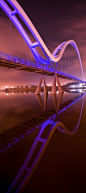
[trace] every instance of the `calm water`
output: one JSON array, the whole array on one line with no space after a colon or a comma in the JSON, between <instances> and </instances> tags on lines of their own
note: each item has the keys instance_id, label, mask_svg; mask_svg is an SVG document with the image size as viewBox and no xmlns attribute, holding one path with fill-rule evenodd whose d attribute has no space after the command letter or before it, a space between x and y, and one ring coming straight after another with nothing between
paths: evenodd
<instances>
[{"instance_id":1,"label":"calm water","mask_svg":"<svg viewBox=\"0 0 86 193\"><path fill-rule=\"evenodd\" d=\"M22 166L24 171L24 176L28 173L29 178L28 182L24 188L21 192L31 192L37 193L41 192L45 193L50 192L50 193L59 192L63 193L64 192L81 192L81 193L86 191L86 115L86 96L79 93L65 93L61 97L57 92L56 96L48 94L48 96L44 95L42 92L40 96L36 96L33 94L28 93L26 94L11 94L1 93L0 98L0 192L6 192L16 177L18 173ZM32 158L30 162L28 161L26 165L23 164L28 154L28 160L29 160L31 156L29 152L32 146L34 150L31 150ZM54 127L57 122L61 122L63 125L56 127L55 131L54 131ZM26 166L31 169L29 170L25 170ZM13 188L15 193L15 183ZM40 153L37 159L37 157L40 149ZM17 177L16 181L17 183L19 179ZM13 190L9 191L13 193ZM36 163L38 165L36 168ZM22 173L19 174L22 176ZM19 180L22 182L22 179Z\"/></svg>"}]
</instances>

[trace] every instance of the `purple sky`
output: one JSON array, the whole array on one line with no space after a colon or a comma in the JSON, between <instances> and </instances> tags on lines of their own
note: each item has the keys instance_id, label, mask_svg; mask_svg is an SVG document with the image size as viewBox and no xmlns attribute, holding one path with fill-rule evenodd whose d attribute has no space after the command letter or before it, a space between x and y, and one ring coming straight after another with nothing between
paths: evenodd
<instances>
[{"instance_id":1,"label":"purple sky","mask_svg":"<svg viewBox=\"0 0 86 193\"><path fill-rule=\"evenodd\" d=\"M27 14L30 18L36 28L46 44L50 51L53 52L53 51L57 45L66 40L73 39L77 43L81 56L83 67L84 73L84 77L86 77L86 69L85 65L86 51L86 1L82 0L64 0L66 1L60 0L54 0L48 1L50 0L44 1L24 0L20 0L17 2L19 2ZM0 8L0 51L11 53L19 57L27 59L27 51L29 56L31 58L32 58L32 54L31 53L27 47L24 41L15 27ZM25 72L9 70L8 69L0 68L0 87L1 87L7 84L8 86L23 85L38 83L39 79L40 79L41 75ZM46 82L48 83L52 83L52 77L46 77ZM61 81L65 82L65 79ZM11 33L11 39L10 36L10 31ZM11 32L10 29L10 25L11 27ZM12 45L12 49L11 51L11 47Z\"/></svg>"}]
</instances>

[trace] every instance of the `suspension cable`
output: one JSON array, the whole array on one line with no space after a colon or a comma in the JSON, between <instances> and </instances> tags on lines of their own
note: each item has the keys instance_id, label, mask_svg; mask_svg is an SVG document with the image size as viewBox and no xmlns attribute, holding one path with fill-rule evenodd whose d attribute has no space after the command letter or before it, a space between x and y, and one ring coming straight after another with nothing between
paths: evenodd
<instances>
[{"instance_id":1,"label":"suspension cable","mask_svg":"<svg viewBox=\"0 0 86 193\"><path fill-rule=\"evenodd\" d=\"M12 30L11 27L12 29L11 22L11 17L10 20L10 53L12 57Z\"/></svg>"},{"instance_id":2,"label":"suspension cable","mask_svg":"<svg viewBox=\"0 0 86 193\"><path fill-rule=\"evenodd\" d=\"M24 40L23 38L23 40L25 51L27 62L28 60L28 55L27 51L26 44ZM22 27L22 21L20 16L20 21ZM23 26L22 29L23 31Z\"/></svg>"}]
</instances>

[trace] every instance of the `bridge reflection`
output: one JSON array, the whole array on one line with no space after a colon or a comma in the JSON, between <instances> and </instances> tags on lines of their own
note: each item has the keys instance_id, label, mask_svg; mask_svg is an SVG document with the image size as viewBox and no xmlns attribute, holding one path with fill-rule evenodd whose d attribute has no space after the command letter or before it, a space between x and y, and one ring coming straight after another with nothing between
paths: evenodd
<instances>
[{"instance_id":1,"label":"bridge reflection","mask_svg":"<svg viewBox=\"0 0 86 193\"><path fill-rule=\"evenodd\" d=\"M55 110L56 112L52 115L48 117L49 118L44 121L43 120L38 134L35 139L29 152L24 163L23 164L18 174L11 185L8 191L7 191L8 193L14 191L15 189L15 192L22 192L26 186L32 176L38 165L53 135L56 130L58 130L63 133L66 134L71 135L75 135L75 134L77 131L80 123L83 107L84 98L84 94L80 94L68 101L61 105L62 94L60 92L59 96L58 101L57 103L56 96L55 94L52 98L55 106ZM82 96L81 110L80 108L80 111L78 121L76 125L73 129L72 131L69 131L61 121L57 121L58 119L58 115L64 111L78 101ZM45 110L46 105L43 106L43 104L40 96L36 96L42 108ZM44 105L47 101L48 96L46 95L44 95Z\"/></svg>"},{"instance_id":2,"label":"bridge reflection","mask_svg":"<svg viewBox=\"0 0 86 193\"><path fill-rule=\"evenodd\" d=\"M54 114L57 114L58 120L56 121L61 121L59 120L63 117L59 118L59 115L61 115L67 109L75 103L83 94L81 94L81 93L69 100L61 104L60 105L62 98L62 94L60 92L59 95L51 95L52 96L53 106L54 108L49 110L45 110L47 109L47 105L50 105L48 104L47 104L49 96L45 94L44 97L44 105L43 102L43 98L41 98L41 95L34 95L39 103L44 112L45 113L39 114L38 115L26 120L20 124L13 127L11 131L9 131L7 136L6 138L4 133L3 138L1 136L0 141L1 141L0 146L0 153L4 151L8 148L22 139L34 131L38 128L40 130L43 123L48 119L53 119ZM65 115L64 113L64 119L65 117L66 113ZM58 96L58 100L57 101L57 96ZM64 97L65 95L65 94L63 95ZM63 122L62 120L61 122Z\"/></svg>"}]
</instances>

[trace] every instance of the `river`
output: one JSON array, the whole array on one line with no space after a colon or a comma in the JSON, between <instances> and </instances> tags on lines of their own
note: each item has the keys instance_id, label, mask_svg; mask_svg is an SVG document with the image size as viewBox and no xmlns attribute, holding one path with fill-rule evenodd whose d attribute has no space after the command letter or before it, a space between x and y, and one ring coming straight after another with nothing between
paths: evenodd
<instances>
[{"instance_id":1,"label":"river","mask_svg":"<svg viewBox=\"0 0 86 193\"><path fill-rule=\"evenodd\" d=\"M56 95L52 95L49 93L45 96L42 92L40 95L36 95L33 93L14 93L8 94L4 92L1 92L0 97L0 192L4 193L9 189L8 193L9 192L15 192L16 188L16 184L20 178L16 177L22 166L24 171L26 167L26 171L23 172L25 177L28 172L28 179L23 182L21 178L20 181L24 186L21 192L39 193L40 192L46 193L48 192L52 193L57 192L81 192L81 193L86 191L86 151L86 111L86 95L82 93L64 92L62 95L58 93ZM27 156L28 155L28 161L30 158L33 160L26 163L24 163ZM16 182L12 186L12 191L9 188L12 183L15 178ZM55 131L53 130L56 124L60 124L56 127ZM22 171L19 175L22 177ZM17 187L19 187L19 183Z\"/></svg>"}]
</instances>

